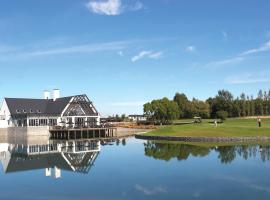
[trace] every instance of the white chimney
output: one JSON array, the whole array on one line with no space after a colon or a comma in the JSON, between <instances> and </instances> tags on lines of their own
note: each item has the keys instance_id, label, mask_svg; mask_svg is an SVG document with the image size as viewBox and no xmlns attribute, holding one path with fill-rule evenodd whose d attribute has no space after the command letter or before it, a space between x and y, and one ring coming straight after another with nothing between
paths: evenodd
<instances>
[{"instance_id":1,"label":"white chimney","mask_svg":"<svg viewBox=\"0 0 270 200\"><path fill-rule=\"evenodd\" d=\"M55 179L61 178L61 169L55 166L54 170L55 172Z\"/></svg>"},{"instance_id":2,"label":"white chimney","mask_svg":"<svg viewBox=\"0 0 270 200\"><path fill-rule=\"evenodd\" d=\"M46 168L45 171L45 176L47 177L51 176L51 168Z\"/></svg>"},{"instance_id":3,"label":"white chimney","mask_svg":"<svg viewBox=\"0 0 270 200\"><path fill-rule=\"evenodd\" d=\"M60 98L60 90L58 89L54 89L53 92L53 98L54 102L57 98Z\"/></svg>"},{"instance_id":4,"label":"white chimney","mask_svg":"<svg viewBox=\"0 0 270 200\"><path fill-rule=\"evenodd\" d=\"M50 99L50 92L46 90L44 92L44 99Z\"/></svg>"}]
</instances>

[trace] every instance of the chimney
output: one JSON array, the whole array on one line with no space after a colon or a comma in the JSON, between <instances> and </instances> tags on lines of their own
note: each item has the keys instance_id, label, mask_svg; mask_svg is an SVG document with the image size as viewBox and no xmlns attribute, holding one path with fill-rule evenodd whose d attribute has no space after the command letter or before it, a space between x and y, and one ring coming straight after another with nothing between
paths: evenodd
<instances>
[{"instance_id":1,"label":"chimney","mask_svg":"<svg viewBox=\"0 0 270 200\"><path fill-rule=\"evenodd\" d=\"M55 179L57 179L61 178L61 169L55 166L54 170L55 174L54 178L55 176Z\"/></svg>"},{"instance_id":2,"label":"chimney","mask_svg":"<svg viewBox=\"0 0 270 200\"><path fill-rule=\"evenodd\" d=\"M51 168L46 168L45 171L45 176L47 177L51 176Z\"/></svg>"},{"instance_id":3,"label":"chimney","mask_svg":"<svg viewBox=\"0 0 270 200\"><path fill-rule=\"evenodd\" d=\"M53 89L53 98L54 102L57 98L60 98L60 90L58 89Z\"/></svg>"},{"instance_id":4,"label":"chimney","mask_svg":"<svg viewBox=\"0 0 270 200\"><path fill-rule=\"evenodd\" d=\"M44 99L50 99L50 92L46 90L44 92Z\"/></svg>"}]
</instances>

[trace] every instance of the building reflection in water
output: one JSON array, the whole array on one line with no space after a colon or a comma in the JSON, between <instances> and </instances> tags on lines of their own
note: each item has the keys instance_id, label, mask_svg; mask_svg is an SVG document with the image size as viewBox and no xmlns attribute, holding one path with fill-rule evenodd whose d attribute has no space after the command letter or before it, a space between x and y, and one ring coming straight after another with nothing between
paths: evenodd
<instances>
[{"instance_id":1,"label":"building reflection in water","mask_svg":"<svg viewBox=\"0 0 270 200\"><path fill-rule=\"evenodd\" d=\"M15 141L11 142L6 142L11 139L6 139L5 143L1 137L0 150L0 159L3 169L4 173L8 173L24 171L28 170L45 169L45 176L57 178L61 178L61 171L63 170L81 173L88 173L93 165L100 151L100 141L96 140L80 140L58 141L43 140L43 142L37 139L34 139L34 142L29 142L29 138L24 139L20 142Z\"/></svg>"}]
</instances>

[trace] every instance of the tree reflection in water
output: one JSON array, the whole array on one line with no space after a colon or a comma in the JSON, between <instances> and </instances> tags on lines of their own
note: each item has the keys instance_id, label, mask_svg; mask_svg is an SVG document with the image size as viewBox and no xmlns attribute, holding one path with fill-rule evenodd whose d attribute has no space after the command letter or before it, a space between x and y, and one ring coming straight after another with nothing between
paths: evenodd
<instances>
[{"instance_id":1,"label":"tree reflection in water","mask_svg":"<svg viewBox=\"0 0 270 200\"><path fill-rule=\"evenodd\" d=\"M190 156L197 157L204 157L208 155L212 151L217 152L220 162L224 164L228 164L232 162L237 156L242 158L246 160L250 158L255 158L259 157L263 162L270 160L270 145L246 145L248 144L242 145L235 145L221 146L209 147L194 145L179 143L172 143L160 142L148 141L144 143L145 151L145 155L149 157L153 157L155 159L163 160L168 161L174 158L180 161L183 160L187 160Z\"/></svg>"}]
</instances>

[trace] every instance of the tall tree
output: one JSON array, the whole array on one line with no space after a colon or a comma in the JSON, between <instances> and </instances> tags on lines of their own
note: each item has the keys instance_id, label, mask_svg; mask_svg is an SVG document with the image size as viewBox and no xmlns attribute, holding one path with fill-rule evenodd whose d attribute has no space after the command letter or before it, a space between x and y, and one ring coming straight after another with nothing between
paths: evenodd
<instances>
[{"instance_id":1,"label":"tall tree","mask_svg":"<svg viewBox=\"0 0 270 200\"><path fill-rule=\"evenodd\" d=\"M189 101L185 94L183 93L176 93L173 99L178 105L179 109L179 118L182 118L187 117L188 110L187 110L189 106Z\"/></svg>"}]
</instances>

